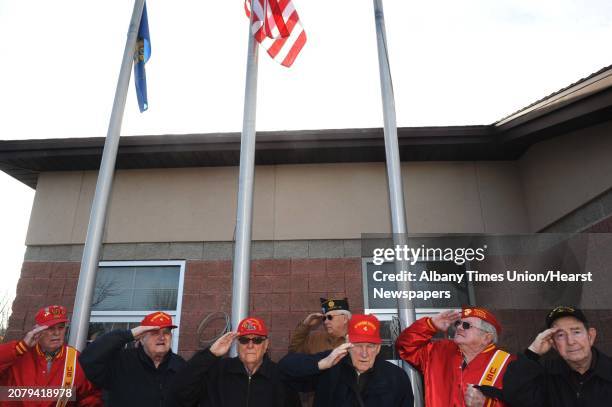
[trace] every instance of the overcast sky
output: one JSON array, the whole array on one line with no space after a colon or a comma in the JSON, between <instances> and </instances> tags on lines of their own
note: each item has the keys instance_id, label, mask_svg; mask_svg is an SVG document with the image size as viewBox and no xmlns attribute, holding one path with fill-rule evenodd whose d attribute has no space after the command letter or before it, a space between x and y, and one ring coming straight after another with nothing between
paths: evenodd
<instances>
[{"instance_id":1,"label":"overcast sky","mask_svg":"<svg viewBox=\"0 0 612 407\"><path fill-rule=\"evenodd\" d=\"M431 126L489 124L612 63L612 2L606 0L509 0L426 1L386 0L384 4L392 75L394 83L398 126ZM126 0L0 0L0 139L105 137L133 2ZM140 115L131 83L122 130L123 136L237 131L241 130L248 23L241 1L148 0L152 53L147 69L149 111ZM373 6L371 0L293 0L309 40L292 68L285 69L260 52L257 118L257 130L382 127ZM34 191L0 172L0 257L3 261L1 289L13 293L23 259L25 237Z\"/></svg>"}]
</instances>

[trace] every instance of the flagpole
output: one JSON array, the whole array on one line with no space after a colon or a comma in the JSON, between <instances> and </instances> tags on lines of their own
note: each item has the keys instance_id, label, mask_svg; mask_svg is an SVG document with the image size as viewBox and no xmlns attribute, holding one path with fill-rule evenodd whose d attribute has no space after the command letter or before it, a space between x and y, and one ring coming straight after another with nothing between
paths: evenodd
<instances>
[{"instance_id":1,"label":"flagpole","mask_svg":"<svg viewBox=\"0 0 612 407\"><path fill-rule=\"evenodd\" d=\"M106 138L105 142L93 201L92 205L84 248L70 329L69 344L79 350L84 348L87 338L91 305L96 277L108 203L111 191L116 159L119 143L121 127L126 100L138 30L145 0L135 0L118 81Z\"/></svg>"},{"instance_id":2,"label":"flagpole","mask_svg":"<svg viewBox=\"0 0 612 407\"><path fill-rule=\"evenodd\" d=\"M391 212L393 239L394 245L407 245L407 225L405 215L405 208L398 140L393 88L390 70L382 0L373 0L374 7L381 90L383 109L386 161ZM415 312L413 303L407 299L398 299L398 311L401 329L404 329L415 321ZM423 407L421 379L417 372L407 364L403 364L410 378L415 398L415 407ZM397 271L408 271L408 262L404 260L400 261L396 260L395 265ZM411 286L410 282L398 282L398 290L409 291Z\"/></svg>"},{"instance_id":3,"label":"flagpole","mask_svg":"<svg viewBox=\"0 0 612 407\"><path fill-rule=\"evenodd\" d=\"M243 117L243 125L241 137L240 163L235 236L235 242L233 266L232 315L231 319L232 329L236 330L240 321L248 315L249 307L250 249L251 251L252 221L253 192L255 157L255 137L258 63L258 48L254 37L251 32L251 25L255 14L252 9L249 27L249 34ZM234 346L231 351L232 356L236 356L236 351Z\"/></svg>"}]
</instances>

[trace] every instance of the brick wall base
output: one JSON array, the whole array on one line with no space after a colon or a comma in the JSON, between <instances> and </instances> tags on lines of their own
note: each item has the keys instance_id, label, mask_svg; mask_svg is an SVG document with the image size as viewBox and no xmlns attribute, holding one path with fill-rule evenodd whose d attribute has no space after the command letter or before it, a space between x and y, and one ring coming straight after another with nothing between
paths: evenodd
<instances>
[{"instance_id":1,"label":"brick wall base","mask_svg":"<svg viewBox=\"0 0 612 407\"><path fill-rule=\"evenodd\" d=\"M286 352L293 328L308 314L319 310L319 297L348 297L353 312L363 312L363 295L361 261L359 257L328 259L261 259L252 261L250 288L250 314L264 319L269 327L271 343L270 354L275 361ZM222 311L231 316L231 301L232 269L230 260L191 260L186 262L180 333L179 353L188 358L201 347L200 339L196 333L201 321L211 313ZM34 315L39 308L51 304L63 304L71 313L74 302L80 262L25 261L23 266L5 340L20 339L34 324ZM512 352L519 352L526 348L540 331L544 329L545 310L495 310L504 328L499 344ZM596 344L604 353L612 354L612 312L608 310L586 310L587 316L598 332ZM222 321L215 321L201 336L210 337Z\"/></svg>"}]
</instances>

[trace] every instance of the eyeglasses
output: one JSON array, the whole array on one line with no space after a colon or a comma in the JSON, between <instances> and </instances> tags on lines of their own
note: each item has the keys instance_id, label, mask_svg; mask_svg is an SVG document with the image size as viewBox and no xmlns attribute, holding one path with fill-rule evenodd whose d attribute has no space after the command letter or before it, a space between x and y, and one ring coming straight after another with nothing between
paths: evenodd
<instances>
[{"instance_id":1,"label":"eyeglasses","mask_svg":"<svg viewBox=\"0 0 612 407\"><path fill-rule=\"evenodd\" d=\"M463 330L468 330L472 328L475 328L480 330L484 332L487 332L481 328L474 325L469 322L460 320L456 320L453 327L458 328L460 325Z\"/></svg>"},{"instance_id":2,"label":"eyeglasses","mask_svg":"<svg viewBox=\"0 0 612 407\"><path fill-rule=\"evenodd\" d=\"M330 321L334 319L332 318L339 316L343 315L344 314L340 314L332 315L334 314L329 314L322 317L323 321L324 320L326 319Z\"/></svg>"},{"instance_id":3,"label":"eyeglasses","mask_svg":"<svg viewBox=\"0 0 612 407\"><path fill-rule=\"evenodd\" d=\"M248 338L243 336L238 338L238 342L243 345L247 345L250 341L251 342L256 345L259 345L263 343L267 338L268 337L257 336L252 338Z\"/></svg>"}]
</instances>

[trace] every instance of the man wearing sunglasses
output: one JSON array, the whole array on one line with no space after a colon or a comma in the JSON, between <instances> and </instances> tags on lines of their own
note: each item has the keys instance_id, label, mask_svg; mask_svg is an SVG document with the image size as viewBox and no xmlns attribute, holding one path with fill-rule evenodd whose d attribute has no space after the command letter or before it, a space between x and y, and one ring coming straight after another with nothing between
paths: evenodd
<instances>
[{"instance_id":1,"label":"man wearing sunglasses","mask_svg":"<svg viewBox=\"0 0 612 407\"><path fill-rule=\"evenodd\" d=\"M263 320L249 316L240 322L237 331L224 334L208 348L199 352L188 361L187 366L179 375L174 391L180 406L221 407L298 407L300 403L297 392L286 385L276 363L270 360L266 353L269 346L268 330ZM238 357L224 358L235 339L236 340Z\"/></svg>"},{"instance_id":2,"label":"man wearing sunglasses","mask_svg":"<svg viewBox=\"0 0 612 407\"><path fill-rule=\"evenodd\" d=\"M329 299L321 298L321 313L313 313L307 316L305 320L299 323L292 335L289 347L289 352L297 352L311 354L333 349L345 342L345 337L347 333L348 322L351 317L347 298L341 299ZM323 331L317 329L322 325L325 327Z\"/></svg>"},{"instance_id":3,"label":"man wearing sunglasses","mask_svg":"<svg viewBox=\"0 0 612 407\"><path fill-rule=\"evenodd\" d=\"M496 344L502 328L493 314L484 308L467 307L459 311L451 310L440 313L430 318L422 318L403 331L398 338L396 344L400 357L408 362L423 374L426 406L431 407L463 406L468 407L503 407L508 405L501 401L503 377L509 361L513 359L509 354L497 348ZM451 327L455 328L454 339L431 340L439 332L446 333Z\"/></svg>"},{"instance_id":4,"label":"man wearing sunglasses","mask_svg":"<svg viewBox=\"0 0 612 407\"><path fill-rule=\"evenodd\" d=\"M78 354L77 350L64 344L68 321L65 307L58 305L50 305L39 310L35 316L36 324L32 330L27 333L21 341L12 341L0 345L0 386L8 388L27 388L34 387L56 389L67 388L72 392L72 401L68 401L69 397L59 397L54 399L36 400L26 397L19 399L0 401L0 406L15 406L30 405L40 407L65 406L76 406L99 407L103 405L100 391L87 379L77 358Z\"/></svg>"},{"instance_id":5,"label":"man wearing sunglasses","mask_svg":"<svg viewBox=\"0 0 612 407\"><path fill-rule=\"evenodd\" d=\"M138 326L130 330L116 329L99 337L85 348L80 359L87 377L106 392L107 405L115 407L141 406L174 406L175 402L171 398L170 389L176 375L186 364L182 357L174 353L171 348L174 325L171 315L161 311L157 311L146 315ZM135 347L125 347L136 340Z\"/></svg>"},{"instance_id":6,"label":"man wearing sunglasses","mask_svg":"<svg viewBox=\"0 0 612 407\"><path fill-rule=\"evenodd\" d=\"M538 335L523 355L519 355L518 359L510 364L504 380L504 394L513 407L593 407L612 405L612 359L593 346L596 336L596 328L590 327L586 317L581 310L570 306L559 306L550 311L546 318L546 329ZM552 349L556 350L559 357L540 359Z\"/></svg>"},{"instance_id":7,"label":"man wearing sunglasses","mask_svg":"<svg viewBox=\"0 0 612 407\"><path fill-rule=\"evenodd\" d=\"M315 391L314 406L319 407L333 406L340 407L413 407L414 401L410 381L405 372L395 365L379 357L382 341L380 335L380 323L375 316L355 314L350 320L348 331L348 343L341 344L333 350L311 355L300 353L290 353L279 362L280 368L290 379L293 386L302 391Z\"/></svg>"}]
</instances>

